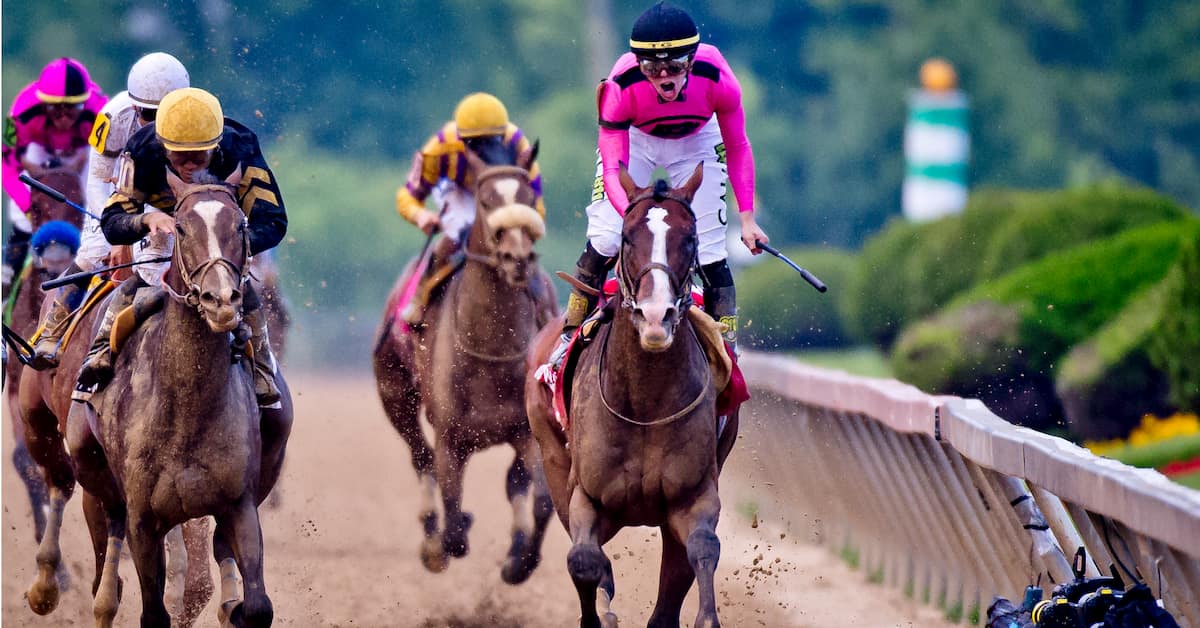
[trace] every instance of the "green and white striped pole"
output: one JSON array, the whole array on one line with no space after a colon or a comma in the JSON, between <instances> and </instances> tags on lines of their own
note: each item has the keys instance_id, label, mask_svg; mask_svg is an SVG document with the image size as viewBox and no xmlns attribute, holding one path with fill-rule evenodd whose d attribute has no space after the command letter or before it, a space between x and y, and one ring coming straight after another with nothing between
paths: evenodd
<instances>
[{"instance_id":1,"label":"green and white striped pole","mask_svg":"<svg viewBox=\"0 0 1200 628\"><path fill-rule=\"evenodd\" d=\"M922 89L914 90L909 94L909 114L905 130L904 150L906 161L906 172L902 192L903 214L910 220L917 222L929 221L960 212L966 205L968 194L967 178L970 144L968 125L968 104L965 95L956 88L956 79L953 68L942 59L930 59L921 68Z\"/></svg>"}]
</instances>

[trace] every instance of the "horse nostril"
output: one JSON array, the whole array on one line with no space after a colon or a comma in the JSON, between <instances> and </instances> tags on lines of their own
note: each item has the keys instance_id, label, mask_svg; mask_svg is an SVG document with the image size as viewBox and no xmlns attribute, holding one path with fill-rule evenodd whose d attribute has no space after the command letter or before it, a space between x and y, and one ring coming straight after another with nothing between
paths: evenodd
<instances>
[{"instance_id":1,"label":"horse nostril","mask_svg":"<svg viewBox=\"0 0 1200 628\"><path fill-rule=\"evenodd\" d=\"M665 310L663 321L667 322L676 320L677 314L677 310L674 306L670 306Z\"/></svg>"},{"instance_id":2,"label":"horse nostril","mask_svg":"<svg viewBox=\"0 0 1200 628\"><path fill-rule=\"evenodd\" d=\"M217 298L213 292L209 291L204 291L200 296L201 302L207 305L213 305L217 303Z\"/></svg>"},{"instance_id":3,"label":"horse nostril","mask_svg":"<svg viewBox=\"0 0 1200 628\"><path fill-rule=\"evenodd\" d=\"M230 299L230 303L234 305L239 304L242 300L242 294L240 290L235 289L231 291Z\"/></svg>"}]
</instances>

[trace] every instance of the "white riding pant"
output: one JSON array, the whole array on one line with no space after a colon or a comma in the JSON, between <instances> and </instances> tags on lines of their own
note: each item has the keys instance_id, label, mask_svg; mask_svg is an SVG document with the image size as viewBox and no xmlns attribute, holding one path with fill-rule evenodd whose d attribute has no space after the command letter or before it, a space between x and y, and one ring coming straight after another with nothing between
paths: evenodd
<instances>
[{"instance_id":1,"label":"white riding pant","mask_svg":"<svg viewBox=\"0 0 1200 628\"><path fill-rule=\"evenodd\" d=\"M727 168L725 162L723 141L715 114L701 130L691 136L675 139L658 138L644 133L635 128L629 129L630 145L629 173L638 187L648 186L655 169L660 166L666 171L672 187L680 187L691 177L698 163L704 162L703 180L691 204L696 217L700 264L705 265L723 260L727 257L726 243L727 205L724 199L727 187ZM588 218L587 237L593 248L602 255L610 257L617 255L620 246L623 218L613 207L604 191L602 182L603 166L598 156L592 201L585 211Z\"/></svg>"},{"instance_id":2,"label":"white riding pant","mask_svg":"<svg viewBox=\"0 0 1200 628\"><path fill-rule=\"evenodd\" d=\"M104 262L111 250L111 246L103 234L99 221L89 216L85 216L83 224L80 247L76 255L75 263L81 270L90 271L100 267Z\"/></svg>"},{"instance_id":3,"label":"white riding pant","mask_svg":"<svg viewBox=\"0 0 1200 628\"><path fill-rule=\"evenodd\" d=\"M133 261L137 261L173 255L173 234L154 233L145 237L133 246ZM144 282L151 286L159 287L163 275L169 267L170 261L143 264L133 267ZM160 212L157 208L147 207L145 213Z\"/></svg>"}]
</instances>

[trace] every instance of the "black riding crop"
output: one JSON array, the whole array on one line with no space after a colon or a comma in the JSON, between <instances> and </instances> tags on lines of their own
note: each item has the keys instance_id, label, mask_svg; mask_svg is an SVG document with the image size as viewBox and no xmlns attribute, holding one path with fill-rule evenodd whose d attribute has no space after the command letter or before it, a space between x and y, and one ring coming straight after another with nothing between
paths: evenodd
<instances>
[{"instance_id":1,"label":"black riding crop","mask_svg":"<svg viewBox=\"0 0 1200 628\"><path fill-rule=\"evenodd\" d=\"M59 277L42 283L41 290L49 290L55 288L110 271L149 263L168 262L172 260L172 256L164 256L149 259L103 267L94 270L81 272Z\"/></svg>"},{"instance_id":2,"label":"black riding crop","mask_svg":"<svg viewBox=\"0 0 1200 628\"><path fill-rule=\"evenodd\" d=\"M810 272L796 264L791 260L776 249L756 239L755 243L757 247L780 259L792 268L801 274L804 279L818 291L823 293L827 291L827 286Z\"/></svg>"}]
</instances>

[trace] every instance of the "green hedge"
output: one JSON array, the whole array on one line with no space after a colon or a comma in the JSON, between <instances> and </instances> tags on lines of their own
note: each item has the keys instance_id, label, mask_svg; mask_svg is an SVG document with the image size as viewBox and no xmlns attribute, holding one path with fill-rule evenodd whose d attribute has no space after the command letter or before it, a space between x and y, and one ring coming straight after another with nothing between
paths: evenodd
<instances>
[{"instance_id":1,"label":"green hedge","mask_svg":"<svg viewBox=\"0 0 1200 628\"><path fill-rule=\"evenodd\" d=\"M1170 400L1183 411L1200 412L1200 234L1187 241L1180 255L1179 262L1167 279L1166 297L1161 324L1150 341L1150 356L1156 366L1166 372L1170 383Z\"/></svg>"},{"instance_id":2,"label":"green hedge","mask_svg":"<svg viewBox=\"0 0 1200 628\"><path fill-rule=\"evenodd\" d=\"M795 248L782 251L791 259L814 274L830 287L828 292L820 293L807 284L795 271L779 260L766 258L740 272L736 281L741 324L739 332L740 342L745 346L761 350L774 350L807 347L834 347L849 344L837 303L838 296L846 294L848 279L855 263L855 255L842 250L826 248Z\"/></svg>"},{"instance_id":3,"label":"green hedge","mask_svg":"<svg viewBox=\"0 0 1200 628\"><path fill-rule=\"evenodd\" d=\"M853 294L845 311L851 332L861 340L887 348L905 325L946 305L957 294L981 281L997 278L1026 263L1072 246L1104 238L1136 226L1184 218L1188 211L1168 199L1148 190L1111 182L1083 188L1048 192L985 190L974 193L966 210L960 215L918 225L896 219L864 246L852 285Z\"/></svg>"}]
</instances>

